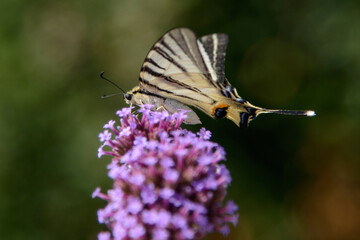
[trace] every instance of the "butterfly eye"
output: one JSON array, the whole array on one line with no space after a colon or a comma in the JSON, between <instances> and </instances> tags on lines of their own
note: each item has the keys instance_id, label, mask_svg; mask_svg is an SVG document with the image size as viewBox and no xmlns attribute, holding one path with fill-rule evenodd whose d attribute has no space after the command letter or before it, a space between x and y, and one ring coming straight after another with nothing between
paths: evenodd
<instances>
[{"instance_id":1,"label":"butterfly eye","mask_svg":"<svg viewBox=\"0 0 360 240\"><path fill-rule=\"evenodd\" d=\"M126 98L124 99L128 99L126 100L131 101L132 97L132 94L126 93L124 97Z\"/></svg>"}]
</instances>

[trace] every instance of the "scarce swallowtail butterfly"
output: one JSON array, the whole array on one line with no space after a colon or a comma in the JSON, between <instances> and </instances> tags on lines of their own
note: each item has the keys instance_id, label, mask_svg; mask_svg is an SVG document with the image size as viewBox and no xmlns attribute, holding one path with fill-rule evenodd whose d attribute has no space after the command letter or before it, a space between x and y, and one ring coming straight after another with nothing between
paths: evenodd
<instances>
[{"instance_id":1,"label":"scarce swallowtail butterfly","mask_svg":"<svg viewBox=\"0 0 360 240\"><path fill-rule=\"evenodd\" d=\"M139 86L135 87L124 95L125 101L129 104L141 105L144 104L151 104L157 109L167 110L170 114L180 109L188 110L186 124L197 124L201 123L195 112L191 110L188 106L196 107L213 118L227 118L233 121L237 125L243 128L247 127L248 123L262 113L275 113L279 114L313 116L315 115L315 111L275 110L258 107L253 105L239 96L236 90L225 77L225 59L226 49L228 42L228 36L220 33L212 34L197 38L192 30L185 28L176 28L166 33L156 42L147 55L140 71Z\"/></svg>"}]
</instances>

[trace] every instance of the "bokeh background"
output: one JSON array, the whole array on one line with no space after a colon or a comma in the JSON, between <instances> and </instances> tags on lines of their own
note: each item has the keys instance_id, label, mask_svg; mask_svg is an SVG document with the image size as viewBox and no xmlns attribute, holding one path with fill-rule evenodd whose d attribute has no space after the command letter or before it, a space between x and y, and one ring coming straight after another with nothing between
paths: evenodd
<instances>
[{"instance_id":1,"label":"bokeh background","mask_svg":"<svg viewBox=\"0 0 360 240\"><path fill-rule=\"evenodd\" d=\"M239 205L240 221L227 238L215 233L205 239L240 239L244 240L301 239L329 240L360 239L360 130L360 2L356 0L287 0L216 1L212 0L186 0L182 1L160 0L146 1L142 0L102 1L96 0L56 1L34 0L0 0L0 233L0 239L96 239L97 233L106 228L97 223L96 210L106 205L101 199L91 199L91 193L98 186L107 189L112 184L105 174L109 159L97 159L98 135L106 121L116 118L115 111L125 105L121 96L101 100L100 95L119 91L98 76L104 70L107 76L127 90L136 85L140 67L149 49L158 38L169 29L180 26L191 27L199 36L216 32L224 32L230 36L226 64L226 75L242 97L256 105L271 108L296 109L315 109L318 115L314 118L267 115L254 120L247 130L241 130L228 120L213 120L199 112L204 127L214 132L212 140L220 143L227 151L227 165L234 179L227 195ZM196 131L202 126L187 127Z\"/></svg>"}]
</instances>

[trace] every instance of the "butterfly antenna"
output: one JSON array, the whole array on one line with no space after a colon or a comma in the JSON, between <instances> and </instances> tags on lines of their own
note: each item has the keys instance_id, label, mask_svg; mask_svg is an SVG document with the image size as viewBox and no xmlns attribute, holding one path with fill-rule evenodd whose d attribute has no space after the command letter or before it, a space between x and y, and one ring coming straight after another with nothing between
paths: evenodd
<instances>
[{"instance_id":1,"label":"butterfly antenna","mask_svg":"<svg viewBox=\"0 0 360 240\"><path fill-rule=\"evenodd\" d=\"M104 74L105 72L103 71L100 73L100 77L104 80L108 82L114 86L122 91L122 93L125 93L123 94L127 93L118 85L112 81L108 79L105 77L104 78ZM103 95L102 98L106 98L107 95ZM117 94L110 94L112 95L108 95L108 96L112 96Z\"/></svg>"},{"instance_id":2,"label":"butterfly antenna","mask_svg":"<svg viewBox=\"0 0 360 240\"><path fill-rule=\"evenodd\" d=\"M105 94L101 96L102 99L114 96L116 96L124 93L115 93L113 94L105 95Z\"/></svg>"}]
</instances>

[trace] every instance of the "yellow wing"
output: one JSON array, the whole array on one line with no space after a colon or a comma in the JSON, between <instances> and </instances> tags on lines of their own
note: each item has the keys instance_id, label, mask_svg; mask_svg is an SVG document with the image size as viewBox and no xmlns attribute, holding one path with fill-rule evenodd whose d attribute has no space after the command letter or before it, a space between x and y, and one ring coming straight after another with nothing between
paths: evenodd
<instances>
[{"instance_id":1,"label":"yellow wing","mask_svg":"<svg viewBox=\"0 0 360 240\"><path fill-rule=\"evenodd\" d=\"M206 36L198 40L195 35L191 30L184 28L178 28L167 33L159 40L155 44L148 54L145 60L140 73L140 86L142 89L166 98L170 98L198 108L213 117L212 110L212 106L222 97L221 90L225 91L223 84L225 82L224 69L225 52L228 41L228 37L224 34L214 34ZM213 55L208 55L204 43L206 39L215 39L214 49L207 48ZM210 47L210 44L205 45Z\"/></svg>"}]
</instances>

